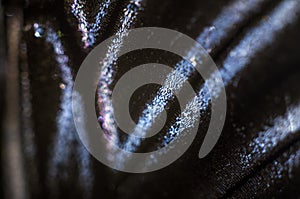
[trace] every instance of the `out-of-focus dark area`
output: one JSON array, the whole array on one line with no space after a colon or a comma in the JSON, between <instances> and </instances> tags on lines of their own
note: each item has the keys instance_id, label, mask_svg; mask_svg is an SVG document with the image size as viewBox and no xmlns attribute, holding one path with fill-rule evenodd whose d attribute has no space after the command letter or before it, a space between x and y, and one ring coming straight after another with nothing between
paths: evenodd
<instances>
[{"instance_id":1,"label":"out-of-focus dark area","mask_svg":"<svg viewBox=\"0 0 300 199\"><path fill-rule=\"evenodd\" d=\"M300 50L300 0L294 0L187 0L116 0L1 0L0 9L0 119L1 136L0 197L13 199L26 198L131 198L300 198ZM140 174L134 174L117 171L105 166L89 154L78 138L72 117L71 102L71 93L75 78L81 64L90 51L100 43L114 34L121 43L111 44L114 49L119 49L129 30L137 27L163 27L179 31L198 41L214 60L223 78L227 96L227 117L221 137L209 155L202 159L197 157L210 121L210 106L200 106L202 115L197 135L193 143L183 156L167 167L157 171ZM188 65L184 64L177 66L181 59L168 53L148 49L125 55L118 60L108 53L107 60L112 63L108 69L106 81L102 82L106 87L98 90L99 97L96 101L97 116L110 115L110 93L119 78L127 71L135 66L149 62L160 63L175 67L183 67L181 71L199 94L204 83L200 75L192 71L187 71ZM145 104L151 104L155 98L163 99L170 116L160 134L148 140L144 140L131 150L140 151L158 148L172 140L181 133L175 124L180 112L176 99L160 91L157 85L146 85L135 92L130 101L130 114L136 123L143 119L141 114L146 108ZM102 120L99 125L109 132L111 128ZM119 136L127 145L130 140L124 139L122 132Z\"/></svg>"}]
</instances>

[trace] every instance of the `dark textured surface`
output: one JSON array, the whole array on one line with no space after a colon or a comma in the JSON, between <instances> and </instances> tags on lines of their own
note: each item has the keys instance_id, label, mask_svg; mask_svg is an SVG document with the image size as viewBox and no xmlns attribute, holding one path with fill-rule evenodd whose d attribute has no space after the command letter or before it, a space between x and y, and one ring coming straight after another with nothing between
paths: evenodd
<instances>
[{"instance_id":1,"label":"dark textured surface","mask_svg":"<svg viewBox=\"0 0 300 199\"><path fill-rule=\"evenodd\" d=\"M5 76L4 72L5 54L5 47L4 24L4 19L3 12L2 1L0 1L0 93L2 93L0 97L0 122L0 131L1 133L0 138L2 135L3 126L2 124L3 116L4 98L5 98L4 91L4 86L5 80L4 82ZM2 187L1 185L0 192L0 197L3 197L3 192ZM2 173L0 175L0 184L2 184ZM2 158L0 154L0 158L2 161ZM0 167L1 171L2 171L2 167ZM1 145L0 143L0 148L2 148Z\"/></svg>"},{"instance_id":2,"label":"dark textured surface","mask_svg":"<svg viewBox=\"0 0 300 199\"><path fill-rule=\"evenodd\" d=\"M274 13L282 8L282 3L289 1L216 1L164 1L154 0L141 2L141 9L135 7L128 1L115 1L104 10L100 23L96 19L100 9L106 1L77 1L76 6L81 5L86 16L83 21L82 15L71 12L75 1L70 0L62 1L38 1L30 0L25 6L25 16L24 29L20 59L22 110L21 118L26 176L29 194L33 198L229 198L295 198L299 197L300 152L299 137L300 122L298 118L300 110L300 72L299 68L300 60L298 47L300 43L299 30L299 16L295 16L295 22L282 20L290 13L298 11L294 10L274 17ZM72 123L64 123L62 127L58 118L62 118L65 89L67 85L64 79L65 74L61 67L66 64L73 77L88 52L100 42L117 32L124 32L128 29L146 26L156 26L174 29L184 33L195 39L208 51L224 74L228 99L228 108L226 124L221 137L213 151L205 159L198 159L198 151L206 132L209 120L209 109L201 122L196 139L187 152L173 164L159 171L143 174L129 174L111 170L88 155L77 139ZM124 58L125 63L118 63L113 69L118 77L133 64L153 59L146 54L140 51L140 59ZM151 101L156 94L151 87L145 87L140 91L147 96L146 100ZM124 12L128 7L132 9L135 17L124 24ZM204 83L197 74L191 74L190 81L197 87ZM136 118L145 107L141 101L140 106L131 112ZM55 47L63 50L62 54L69 59L62 64L57 60L65 60L57 54ZM154 141L154 146L162 144L159 138ZM156 61L164 60L165 55L161 54ZM171 64L177 63L177 58L170 59ZM278 28L279 23L284 23L284 27ZM171 100L170 106L177 103ZM51 34L57 35L49 40ZM56 161L61 157L65 157L60 161ZM138 98L132 101L139 102Z\"/></svg>"}]
</instances>

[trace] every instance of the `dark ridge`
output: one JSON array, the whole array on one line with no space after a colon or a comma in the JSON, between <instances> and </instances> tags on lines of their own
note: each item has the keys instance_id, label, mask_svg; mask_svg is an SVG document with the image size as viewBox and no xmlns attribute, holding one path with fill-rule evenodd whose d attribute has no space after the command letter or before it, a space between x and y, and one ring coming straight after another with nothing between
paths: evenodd
<instances>
[{"instance_id":1,"label":"dark ridge","mask_svg":"<svg viewBox=\"0 0 300 199\"><path fill-rule=\"evenodd\" d=\"M3 128L2 124L4 111L3 109L4 105L5 93L5 70L4 66L5 62L5 50L6 48L5 43L6 45L5 37L4 18L3 13L3 9L2 4L3 4L2 0L0 0L0 94L1 92L0 99L0 140L2 140L2 135ZM0 189L0 198L1 198L5 197L3 196L2 175L2 164L0 164ZM2 148L2 142L0 142L0 149L3 149ZM2 153L0 153L0 158L2 161L2 157L1 155Z\"/></svg>"}]
</instances>

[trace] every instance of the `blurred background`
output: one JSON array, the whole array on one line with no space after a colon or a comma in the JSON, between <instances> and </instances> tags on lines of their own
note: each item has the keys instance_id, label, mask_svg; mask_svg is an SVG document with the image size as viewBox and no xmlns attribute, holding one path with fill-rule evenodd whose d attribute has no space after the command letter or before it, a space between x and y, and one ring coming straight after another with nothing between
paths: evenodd
<instances>
[{"instance_id":1,"label":"blurred background","mask_svg":"<svg viewBox=\"0 0 300 199\"><path fill-rule=\"evenodd\" d=\"M27 198L131 198L291 198L300 198L300 38L300 0L212 0L208 1L198 0L1 0L0 7L0 102L1 153L0 197L12 199ZM197 105L202 115L197 135L187 152L172 164L158 171L141 174L126 173L114 170L104 165L91 156L78 139L72 118L71 95L75 77L82 62L91 50L110 36L116 35L119 40L111 44L112 49L119 49L128 30L140 27L163 27L179 31L198 41L214 60L222 76L226 88L227 100L227 118L221 137L209 155L202 159L198 158L199 149L206 134L210 119L210 99ZM107 133L108 138L116 134L122 145L132 146L129 150L136 152L150 151L164 146L176 138L182 131L190 128L189 124L177 122L181 112L176 97L163 91L163 86L151 84L143 86L135 92L130 101L130 114L136 123L143 121L145 125L150 125L152 121L143 117L143 111L147 110L147 104L155 106L155 100L167 110L168 116L166 124L159 134L148 139L139 141L130 139L110 120L113 116L111 104L111 92L118 79L128 70L138 65L146 63L161 63L175 68L182 76L178 84L188 80L200 96L203 91L202 87L205 83L199 74L189 68L189 64L170 53L153 49L146 49L127 54L118 59L110 52L102 63L107 65L106 72L100 71L99 84L96 94L95 109L99 118L99 124ZM197 58L199 52L190 51ZM122 161L122 153L115 157ZM188 118L192 125L195 118Z\"/></svg>"}]
</instances>

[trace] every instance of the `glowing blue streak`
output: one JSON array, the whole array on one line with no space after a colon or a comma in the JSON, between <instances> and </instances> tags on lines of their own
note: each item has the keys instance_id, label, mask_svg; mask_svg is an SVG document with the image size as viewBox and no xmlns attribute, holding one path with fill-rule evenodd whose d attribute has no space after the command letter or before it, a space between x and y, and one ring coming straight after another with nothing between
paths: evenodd
<instances>
[{"instance_id":1,"label":"glowing blue streak","mask_svg":"<svg viewBox=\"0 0 300 199\"><path fill-rule=\"evenodd\" d=\"M130 2L124 10L124 15L120 21L121 22L119 30L115 34L116 38L112 42L105 57L100 64L102 65L100 73L100 78L98 88L98 104L100 108L100 115L99 120L102 124L102 128L109 132L109 138L111 141L111 143L118 144L119 142L117 135L117 130L114 118L114 113L113 106L111 100L112 91L109 87L113 81L113 77L115 68L115 63L118 58L118 54L123 43L123 39L128 33L129 27L130 29L133 23L134 23L138 13L142 9L141 4L142 0L131 0ZM114 159L114 152L112 148L111 153L108 159Z\"/></svg>"},{"instance_id":2,"label":"glowing blue streak","mask_svg":"<svg viewBox=\"0 0 300 199\"><path fill-rule=\"evenodd\" d=\"M71 6L71 11L78 21L78 28L81 33L82 33L82 42L84 42L84 47L87 48L91 46L95 43L96 38L99 34L101 26L101 24L106 15L107 15L109 6L111 5L111 1L110 0L106 0L100 4L100 9L95 18L95 22L94 23L90 23L88 22L86 14L83 9L85 5L85 1L79 0L74 0L73 4Z\"/></svg>"},{"instance_id":3,"label":"glowing blue streak","mask_svg":"<svg viewBox=\"0 0 300 199\"><path fill-rule=\"evenodd\" d=\"M206 27L202 33L197 39L197 40L201 45L204 48L210 53L214 48L220 44L220 43L235 26L240 23L252 12L256 11L265 1L259 0L238 0L227 6L224 8L219 16L213 21L212 26Z\"/></svg>"},{"instance_id":4,"label":"glowing blue streak","mask_svg":"<svg viewBox=\"0 0 300 199\"><path fill-rule=\"evenodd\" d=\"M55 141L53 158L51 162L50 171L50 175L54 180L58 175L64 179L68 179L68 171L64 170L63 171L59 170L59 165L67 166L70 155L72 151L72 145L76 140L75 133L76 129L73 121L72 108L71 104L72 100L72 92L74 83L72 75L71 69L68 65L68 58L65 54L62 44L59 37L55 31L51 27L47 27L44 33L44 29L39 24L35 23L34 25L35 33L37 32L41 33L42 31L45 35L46 41L50 43L53 46L55 57L61 71L61 75L63 83L59 85L62 90L61 105L61 110L57 118L57 124L58 134ZM85 190L86 194L89 194L91 189L93 178L92 174L90 170L90 160L89 155L82 145L80 144L77 151L79 157L80 165L80 179L82 186ZM80 98L74 101L80 106Z\"/></svg>"},{"instance_id":5,"label":"glowing blue streak","mask_svg":"<svg viewBox=\"0 0 300 199\"><path fill-rule=\"evenodd\" d=\"M280 116L274 119L272 127L265 127L266 130L258 133L258 136L253 139L248 145L248 148L252 150L248 152L245 151L240 155L241 161L246 167L250 167L253 162L253 159L260 157L264 154L268 153L276 148L277 145L283 141L288 137L299 132L300 128L300 103L299 105L290 107L284 116Z\"/></svg>"}]
</instances>

